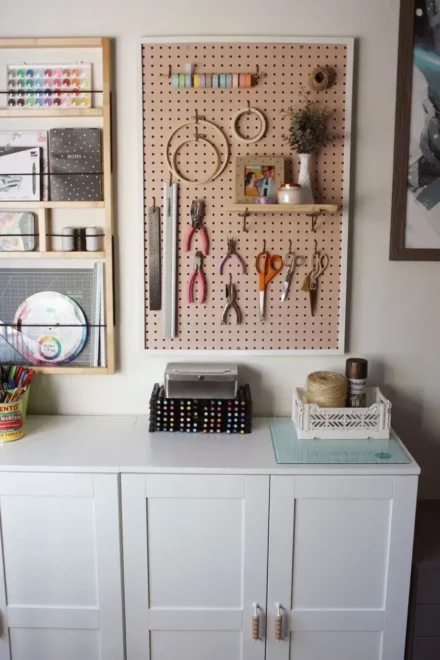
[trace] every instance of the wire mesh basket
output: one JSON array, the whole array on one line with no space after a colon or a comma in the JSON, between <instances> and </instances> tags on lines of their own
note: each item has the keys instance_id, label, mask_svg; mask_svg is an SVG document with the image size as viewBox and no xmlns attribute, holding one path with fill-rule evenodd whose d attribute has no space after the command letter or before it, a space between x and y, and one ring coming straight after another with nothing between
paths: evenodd
<instances>
[{"instance_id":1,"label":"wire mesh basket","mask_svg":"<svg viewBox=\"0 0 440 660\"><path fill-rule=\"evenodd\" d=\"M368 405L364 408L325 408L313 403L308 403L306 390L299 388L295 388L293 394L293 407L292 418L299 439L363 439L367 438L380 439L386 439L390 438L392 404L377 387L368 387L366 391Z\"/></svg>"}]
</instances>

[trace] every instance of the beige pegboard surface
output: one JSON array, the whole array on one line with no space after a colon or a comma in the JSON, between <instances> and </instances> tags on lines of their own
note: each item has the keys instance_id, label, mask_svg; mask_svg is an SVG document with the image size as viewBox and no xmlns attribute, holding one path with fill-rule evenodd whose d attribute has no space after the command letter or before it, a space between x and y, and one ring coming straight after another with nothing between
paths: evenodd
<instances>
[{"instance_id":1,"label":"beige pegboard surface","mask_svg":"<svg viewBox=\"0 0 440 660\"><path fill-rule=\"evenodd\" d=\"M345 45L325 44L231 43L175 44L155 43L142 46L143 84L145 243L146 345L148 349L193 350L337 350L341 310L342 212L319 219L316 234L311 232L310 219L304 214L284 214L253 215L248 218L249 233L242 232L242 218L226 210L233 200L234 161L236 156L257 155L283 155L286 159L286 181L298 180L299 161L282 139L289 127L281 111L297 101L300 84L307 85L308 74L318 64L329 64L336 72L336 84L326 92L314 93L315 98L331 110L330 132L337 137L332 145L319 153L315 164L316 202L342 206L343 192L347 51ZM200 115L223 129L230 143L231 155L226 171L213 182L199 187L179 186L178 315L178 337L172 340L162 339L161 312L148 311L148 242L147 207L152 205L152 199L162 200L162 184L170 178L163 155L169 135L180 124L194 117L196 109ZM195 197L204 198L206 205L205 223L212 246L205 262L208 291L206 305L186 304L186 283L193 268L195 248L201 244L195 233L190 254L183 251L182 238L188 222L191 202ZM291 238L294 252L307 257L307 264L297 269L287 300L281 304L280 299L285 270L269 283L265 323L259 321L258 310L257 277L254 264L256 255L263 247L264 238L269 252L286 255ZM174 89L166 75L171 64L173 71L184 72L186 62L196 63L198 72L222 73L255 71L257 63L265 75L252 89ZM235 140L230 129L231 117L249 101L266 115L268 123L267 135L260 142L248 146ZM300 290L310 266L315 237L319 248L330 256L330 265L319 281L319 298L317 314L314 318L310 315L308 295ZM200 178L213 169L213 153L201 143L193 144L179 152L179 169L190 178ZM233 276L243 316L243 324L237 327L233 313L229 325L221 326L220 319L230 272ZM238 237L238 249L249 267L244 276L236 259L228 260L222 277L219 273L219 263L227 248L227 236ZM245 116L239 127L246 134L256 133L256 118ZM179 133L175 145L193 134L192 130ZM215 136L203 131L210 139Z\"/></svg>"}]
</instances>

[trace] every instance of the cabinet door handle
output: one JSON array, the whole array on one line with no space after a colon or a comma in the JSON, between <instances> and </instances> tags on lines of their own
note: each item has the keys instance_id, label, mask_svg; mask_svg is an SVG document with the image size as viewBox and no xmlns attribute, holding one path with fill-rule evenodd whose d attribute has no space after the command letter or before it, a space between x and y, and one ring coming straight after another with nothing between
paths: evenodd
<instances>
[{"instance_id":1,"label":"cabinet door handle","mask_svg":"<svg viewBox=\"0 0 440 660\"><path fill-rule=\"evenodd\" d=\"M275 619L275 631L274 629L275 637L276 641L281 641L283 638L283 616L281 612L282 608L282 606L278 603L275 604L275 605L277 612Z\"/></svg>"},{"instance_id":2,"label":"cabinet door handle","mask_svg":"<svg viewBox=\"0 0 440 660\"><path fill-rule=\"evenodd\" d=\"M260 608L258 603L253 603L254 613L252 619L252 636L254 641L258 641L260 637Z\"/></svg>"}]
</instances>

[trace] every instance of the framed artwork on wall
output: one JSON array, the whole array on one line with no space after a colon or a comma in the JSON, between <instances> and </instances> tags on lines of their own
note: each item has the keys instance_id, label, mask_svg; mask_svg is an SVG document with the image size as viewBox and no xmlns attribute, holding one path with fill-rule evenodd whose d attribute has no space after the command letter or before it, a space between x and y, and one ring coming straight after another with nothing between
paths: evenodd
<instances>
[{"instance_id":1,"label":"framed artwork on wall","mask_svg":"<svg viewBox=\"0 0 440 660\"><path fill-rule=\"evenodd\" d=\"M401 0L394 156L394 170L390 250L390 260L440 260L440 12L436 2L429 0Z\"/></svg>"}]
</instances>

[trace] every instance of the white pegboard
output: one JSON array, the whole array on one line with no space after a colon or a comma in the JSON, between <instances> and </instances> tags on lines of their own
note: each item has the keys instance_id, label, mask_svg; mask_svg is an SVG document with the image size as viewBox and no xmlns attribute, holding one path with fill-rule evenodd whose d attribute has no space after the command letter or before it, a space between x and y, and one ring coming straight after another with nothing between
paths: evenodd
<instances>
[{"instance_id":1,"label":"white pegboard","mask_svg":"<svg viewBox=\"0 0 440 660\"><path fill-rule=\"evenodd\" d=\"M149 312L146 298L146 347L150 349L182 350L251 350L342 351L345 319L346 251L348 171L343 172L347 157L346 114L351 118L351 43L156 43L142 44L145 237L145 254L147 259L148 243L146 208L162 197L162 184L170 178L163 155L169 135L180 124L194 117L196 112L222 129L228 138L231 154L225 173L213 182L199 187L179 186L178 316L178 336L172 340L162 338L161 312ZM332 112L328 127L336 141L317 155L315 167L316 200L322 203L339 205L340 212L319 219L316 234L311 232L310 218L303 214L272 214L252 216L248 219L249 233L242 232L242 219L227 210L233 200L234 161L236 156L257 155L277 155L286 157L286 180L297 179L299 162L281 136L288 131L288 121L282 118L282 110L297 101L300 84L307 86L308 73L318 64L329 64L336 71L336 83L330 90L315 95ZM193 267L195 247L199 245L195 235L191 254L182 250L182 237L189 219L190 201L196 197L204 198L206 205L205 223L212 248L204 261L209 293L205 305L186 304L186 283ZM258 314L257 276L254 267L255 257L263 246L263 238L270 253L286 254L291 238L294 251L308 258L306 266L298 268L287 301L281 304L280 298L284 272L269 283L266 321L261 324ZM175 89L166 75L170 64L174 71L184 71L186 62L196 63L198 72L238 72L255 71L257 63L264 75L252 89ZM235 141L230 128L231 119L239 109L246 106L247 100L265 114L268 121L268 133L259 143L248 145ZM310 316L308 296L300 289L310 265L316 237L319 249L330 256L330 265L319 282L319 299L317 316ZM213 153L203 145L193 143L179 152L179 169L193 179L213 169ZM220 320L229 273L233 274L244 322L238 327L232 314L229 326L222 326ZM219 263L227 248L227 236L238 237L238 248L249 268L244 276L237 261L228 261L222 277L219 273ZM240 123L241 132L256 132L256 119L251 114ZM148 292L148 264L146 260L145 276L146 296ZM192 131L178 133L176 144ZM218 142L214 135L204 130L204 134Z\"/></svg>"}]
</instances>

